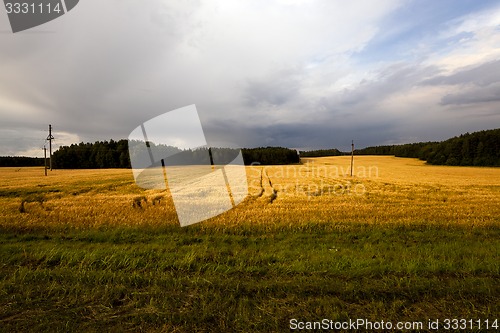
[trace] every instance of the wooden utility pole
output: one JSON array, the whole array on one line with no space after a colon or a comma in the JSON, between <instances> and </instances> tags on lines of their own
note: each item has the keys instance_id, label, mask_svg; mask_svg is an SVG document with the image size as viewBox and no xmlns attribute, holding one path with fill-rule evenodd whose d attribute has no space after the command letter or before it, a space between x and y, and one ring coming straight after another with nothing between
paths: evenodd
<instances>
[{"instance_id":1,"label":"wooden utility pole","mask_svg":"<svg viewBox=\"0 0 500 333\"><path fill-rule=\"evenodd\" d=\"M54 140L54 137L52 135L52 127L49 123L49 134L47 138L47 139L49 142L49 161L50 169L52 172L52 140Z\"/></svg>"},{"instance_id":2,"label":"wooden utility pole","mask_svg":"<svg viewBox=\"0 0 500 333\"><path fill-rule=\"evenodd\" d=\"M209 154L210 162L212 169L213 170L215 170L214 161L213 162L213 157L211 149L211 147L209 147L208 150Z\"/></svg>"},{"instance_id":3,"label":"wooden utility pole","mask_svg":"<svg viewBox=\"0 0 500 333\"><path fill-rule=\"evenodd\" d=\"M351 156L351 178L353 175L353 167L354 151L354 142L352 139Z\"/></svg>"},{"instance_id":4,"label":"wooden utility pole","mask_svg":"<svg viewBox=\"0 0 500 333\"><path fill-rule=\"evenodd\" d=\"M43 147L44 151L44 168L45 176L47 176L47 158L46 156L47 150L46 146Z\"/></svg>"}]
</instances>

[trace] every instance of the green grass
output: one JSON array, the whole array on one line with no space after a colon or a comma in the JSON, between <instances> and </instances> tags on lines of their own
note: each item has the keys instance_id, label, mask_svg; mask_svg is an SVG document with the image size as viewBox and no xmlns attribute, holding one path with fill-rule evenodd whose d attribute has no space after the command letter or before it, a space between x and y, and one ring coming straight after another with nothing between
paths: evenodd
<instances>
[{"instance_id":1,"label":"green grass","mask_svg":"<svg viewBox=\"0 0 500 333\"><path fill-rule=\"evenodd\" d=\"M420 224L406 225L372 225L356 223L310 223L295 227L280 225L271 228L244 224L225 228L202 224L184 228L175 225L130 227L102 226L98 228L45 227L24 229L11 226L0 228L0 330L5 332L22 331L135 331L218 332L289 331L289 319L310 320L340 320L363 318L381 321L420 320L426 322L430 318L499 318L500 277L500 229L494 226L484 227L446 226Z\"/></svg>"}]
</instances>

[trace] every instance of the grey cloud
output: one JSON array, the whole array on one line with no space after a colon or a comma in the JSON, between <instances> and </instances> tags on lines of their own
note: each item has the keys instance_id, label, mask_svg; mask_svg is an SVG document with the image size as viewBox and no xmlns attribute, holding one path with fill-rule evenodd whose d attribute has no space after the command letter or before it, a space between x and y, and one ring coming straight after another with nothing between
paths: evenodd
<instances>
[{"instance_id":1,"label":"grey cloud","mask_svg":"<svg viewBox=\"0 0 500 333\"><path fill-rule=\"evenodd\" d=\"M449 94L444 96L441 100L441 105L462 105L478 103L496 102L500 102L500 84L496 83L484 88L472 87L473 88L463 89L462 93Z\"/></svg>"},{"instance_id":2,"label":"grey cloud","mask_svg":"<svg viewBox=\"0 0 500 333\"><path fill-rule=\"evenodd\" d=\"M8 130L0 130L0 133L3 137L2 143L0 147L0 156L5 155L15 155L19 151L26 151L31 149L38 148L39 152L38 156L43 156L42 150L44 143L44 139L46 135L40 131L36 132L30 132L25 129L16 129Z\"/></svg>"},{"instance_id":3,"label":"grey cloud","mask_svg":"<svg viewBox=\"0 0 500 333\"><path fill-rule=\"evenodd\" d=\"M370 145L375 141L379 142L393 139L397 132L390 120L376 124L367 124L352 126L346 126L333 116L329 122L324 121L307 123L275 124L268 124L260 126L255 125L245 126L238 124L228 123L223 120L211 122L204 127L205 132L208 141L217 141L230 142L243 147L254 147L270 145L305 149L334 148L348 150L352 139L356 140L356 145L360 147Z\"/></svg>"},{"instance_id":4,"label":"grey cloud","mask_svg":"<svg viewBox=\"0 0 500 333\"><path fill-rule=\"evenodd\" d=\"M46 144L45 139L48 135L47 128L43 129L41 128L34 130L31 128L14 128L4 129L0 128L0 137L2 137L2 141L0 145L0 156L15 155L21 152L25 154L39 157L43 157L43 146ZM58 131L54 132L55 139L53 142L53 150L57 149L61 145L67 145L79 141L78 136L63 132Z\"/></svg>"},{"instance_id":5,"label":"grey cloud","mask_svg":"<svg viewBox=\"0 0 500 333\"><path fill-rule=\"evenodd\" d=\"M500 82L500 59L482 64L476 67L462 70L447 76L438 76L424 81L422 84L427 85L454 85L473 84L482 87L498 82Z\"/></svg>"},{"instance_id":6,"label":"grey cloud","mask_svg":"<svg viewBox=\"0 0 500 333\"><path fill-rule=\"evenodd\" d=\"M275 106L280 106L290 101L291 99L296 98L299 93L301 75L297 71L291 70L281 70L283 71L278 71L267 77L258 79L250 79L248 80L243 92L243 97L246 106L255 107L263 103Z\"/></svg>"},{"instance_id":7,"label":"grey cloud","mask_svg":"<svg viewBox=\"0 0 500 333\"><path fill-rule=\"evenodd\" d=\"M71 13L55 21L52 26L43 27L39 29L54 29L50 34L21 33L15 36L1 35L3 47L0 56L0 116L2 126L21 127L28 131L42 131L40 138L44 138L44 132L48 123L53 123L56 130L74 133L85 141L126 138L132 129L145 120L184 105L192 104L193 100L180 101L181 97L172 91L175 84L160 82L161 72L166 72L165 67L177 60L174 50L182 41L190 24L189 11L185 7L175 8L159 1L123 5L119 2L102 3L89 1L81 4ZM26 141L36 147L40 146L34 137L28 136L10 144L5 146L18 146L18 151L26 151ZM13 105L18 109L19 102L26 106L25 115L6 106ZM171 16L158 17L159 12L168 12Z\"/></svg>"},{"instance_id":8,"label":"grey cloud","mask_svg":"<svg viewBox=\"0 0 500 333\"><path fill-rule=\"evenodd\" d=\"M398 112L384 110L384 102L395 96L404 102L404 95L416 88L434 85L471 83L477 88L442 97L442 105L424 105L431 110L420 123L435 123L447 117L445 105L463 105L464 113L475 114L470 104L480 100L496 100L499 91L493 83L498 81L498 62L477 66L448 77L439 76L439 68L411 61L394 63L380 69L381 64L354 64L349 55L365 45L377 29L377 24L396 4L370 5L380 11L373 13L362 3L350 3L350 11L343 11L345 6L327 2L328 10L312 2L305 5L311 11L306 16L299 6L285 12L281 3L232 2L230 6L214 1L158 1L136 2L85 0L69 13L38 30L51 33L0 34L0 128L23 128L14 135L23 138L10 140L11 135L0 132L3 149L26 151L30 141L37 150L46 135L46 126L52 122L56 131L72 134L84 141L126 138L135 127L147 120L164 113L191 104L196 104L209 140L233 142L241 146L275 145L318 148L339 147L354 138L361 145L371 145L405 137L405 130L417 138L425 130L412 123L418 117L419 105L402 105ZM351 71L360 82L347 81L350 88L338 91L342 81ZM438 128L436 132L453 132ZM22 135L35 131L37 135Z\"/></svg>"},{"instance_id":9,"label":"grey cloud","mask_svg":"<svg viewBox=\"0 0 500 333\"><path fill-rule=\"evenodd\" d=\"M438 68L434 66L423 66L419 64L397 63L386 67L373 74L370 78L364 79L356 85L342 91L326 94L318 99L316 103L318 108L323 108L327 113L335 116L335 120L350 126L355 124L363 126L370 124L379 124L385 120L384 117L387 111L381 106L384 101L394 96L398 96L412 90L415 87L423 80L439 72ZM411 116L411 105L402 105L401 109L407 116ZM403 120L400 119L392 119L395 126Z\"/></svg>"},{"instance_id":10,"label":"grey cloud","mask_svg":"<svg viewBox=\"0 0 500 333\"><path fill-rule=\"evenodd\" d=\"M438 72L438 69L434 66L427 66L423 67L417 64L408 64L400 63L386 67L374 75L373 79L363 80L358 85L351 89L345 90L339 95L339 104L346 107L351 106L355 106L356 104L371 103L382 100L388 96L410 88L414 86L424 79Z\"/></svg>"}]
</instances>

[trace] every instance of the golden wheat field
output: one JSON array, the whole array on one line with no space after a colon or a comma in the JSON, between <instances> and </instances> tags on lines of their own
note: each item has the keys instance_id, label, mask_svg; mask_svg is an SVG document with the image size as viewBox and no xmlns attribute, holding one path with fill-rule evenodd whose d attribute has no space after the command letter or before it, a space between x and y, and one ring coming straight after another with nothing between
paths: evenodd
<instances>
[{"instance_id":1,"label":"golden wheat field","mask_svg":"<svg viewBox=\"0 0 500 333\"><path fill-rule=\"evenodd\" d=\"M500 168L430 166L419 160L381 156L355 156L353 176L350 176L350 156L302 159L302 164L283 166L252 166L246 167L250 195L236 208L204 222L213 227L222 226L227 227L244 223L274 226L298 225L308 223L357 222L378 224L382 223L461 225L497 225L500 221ZM168 190L144 190L135 185L132 171L127 169L97 170L52 170L46 178L42 168L1 168L0 173L0 220L3 225L31 226L70 225L74 227L97 227L103 225L143 225L174 224L178 223L172 199Z\"/></svg>"},{"instance_id":2,"label":"golden wheat field","mask_svg":"<svg viewBox=\"0 0 500 333\"><path fill-rule=\"evenodd\" d=\"M498 323L499 273L500 168L478 168L430 166L418 160L389 157L355 156L353 177L350 177L350 157L337 157L305 159L298 165L245 167L250 194L235 208L197 224L181 228L174 205L176 190L144 190L135 184L132 170L54 170L45 178L43 168L0 168L0 268L0 324L8 331L266 332L289 331L291 319L310 320L325 318L340 322L365 318L374 321L411 321L420 325L415 331L427 331L423 325L431 319L470 318L470 328L478 328L478 323ZM200 194L207 190L201 186L187 192ZM189 179L190 186L196 187L199 182Z\"/></svg>"}]
</instances>

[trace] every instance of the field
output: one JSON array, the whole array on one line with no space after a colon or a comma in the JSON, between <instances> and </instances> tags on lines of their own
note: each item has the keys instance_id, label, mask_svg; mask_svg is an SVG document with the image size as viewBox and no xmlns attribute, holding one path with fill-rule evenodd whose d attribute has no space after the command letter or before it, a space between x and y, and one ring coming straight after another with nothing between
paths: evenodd
<instances>
[{"instance_id":1,"label":"field","mask_svg":"<svg viewBox=\"0 0 500 333\"><path fill-rule=\"evenodd\" d=\"M236 208L209 220L184 228L179 226L169 191L141 189L135 185L131 170L54 170L44 177L42 168L1 168L0 174L0 331L60 331L281 332L290 330L290 321L351 320L424 322L423 331L431 331L425 326L429 319L459 318L478 320L500 320L500 168L429 166L418 160L389 157L360 156L355 158L354 176L350 176L349 157L303 159L302 165L246 167L251 194ZM476 326L467 331L480 331Z\"/></svg>"}]
</instances>

